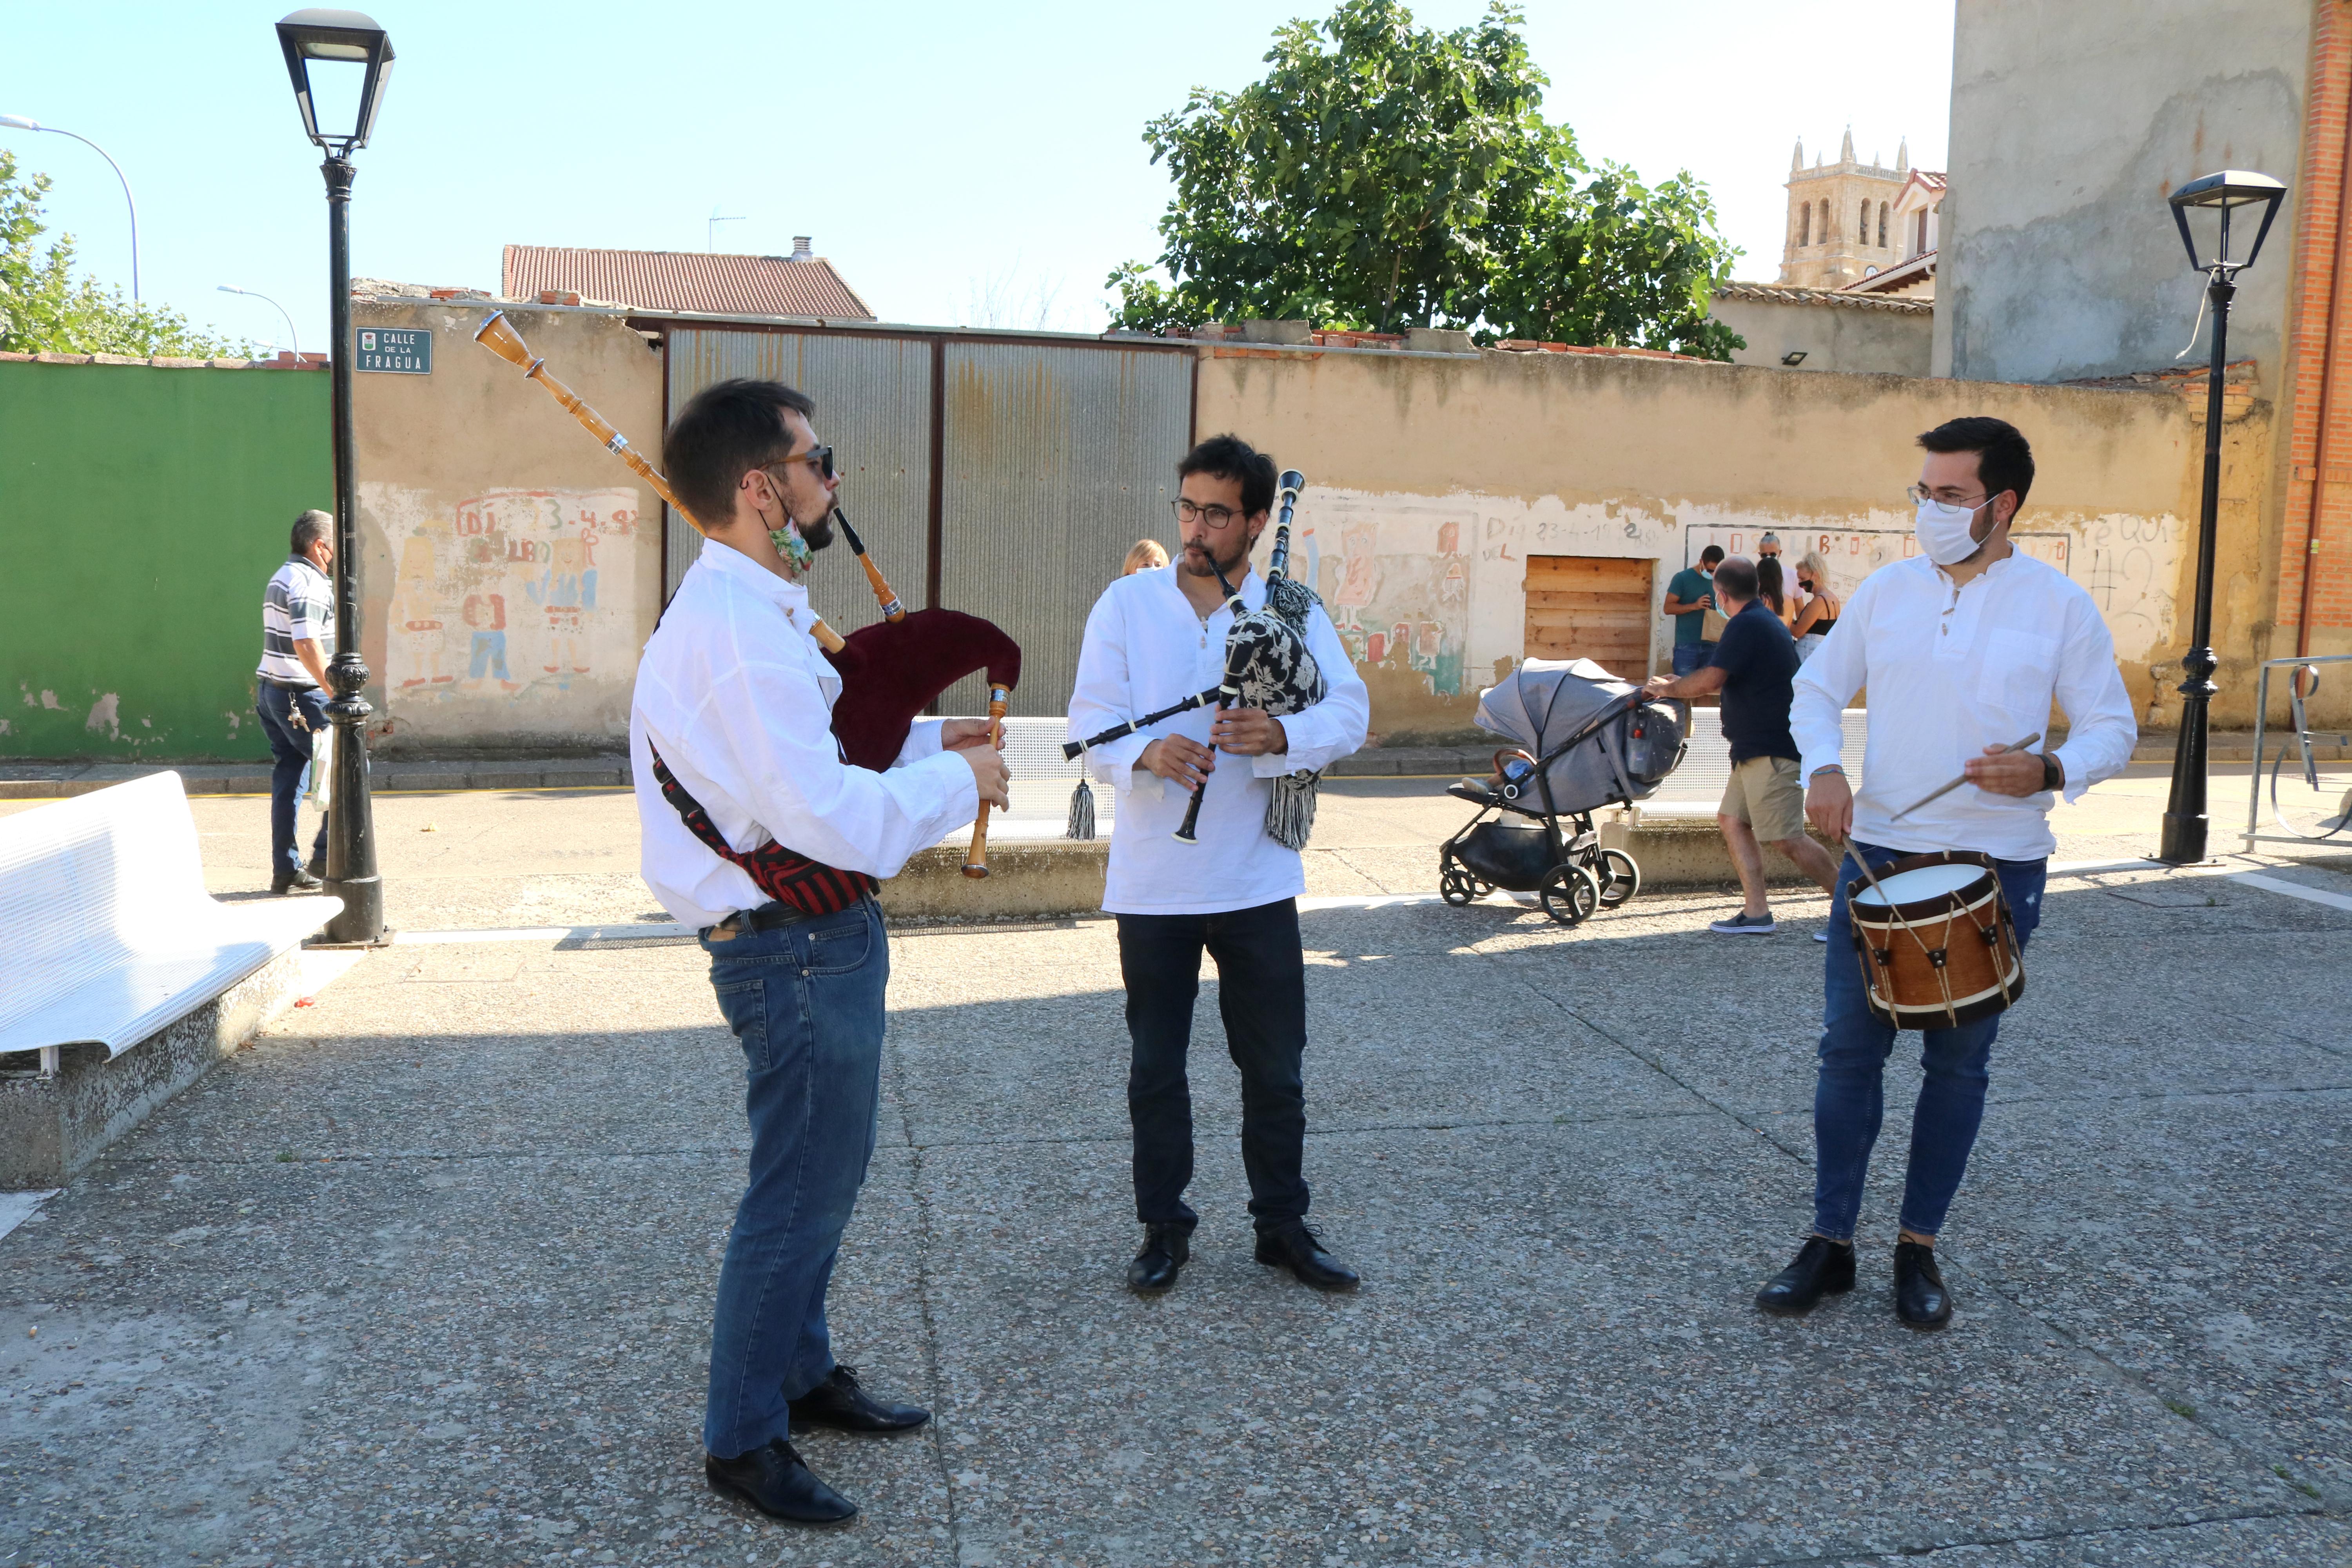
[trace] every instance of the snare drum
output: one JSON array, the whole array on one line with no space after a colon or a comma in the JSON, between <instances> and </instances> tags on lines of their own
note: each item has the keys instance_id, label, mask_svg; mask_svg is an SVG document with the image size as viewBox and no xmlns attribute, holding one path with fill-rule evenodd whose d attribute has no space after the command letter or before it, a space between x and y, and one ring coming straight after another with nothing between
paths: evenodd
<instances>
[{"instance_id":1,"label":"snare drum","mask_svg":"<svg viewBox=\"0 0 2352 1568\"><path fill-rule=\"evenodd\" d=\"M1898 858L1876 871L1877 887L1860 878L1847 883L1848 911L1869 1007L1879 1019L1897 1028L1951 1028L1997 1015L2020 997L2025 989L2021 952L2011 916L1990 857L1973 852L1940 852Z\"/></svg>"}]
</instances>

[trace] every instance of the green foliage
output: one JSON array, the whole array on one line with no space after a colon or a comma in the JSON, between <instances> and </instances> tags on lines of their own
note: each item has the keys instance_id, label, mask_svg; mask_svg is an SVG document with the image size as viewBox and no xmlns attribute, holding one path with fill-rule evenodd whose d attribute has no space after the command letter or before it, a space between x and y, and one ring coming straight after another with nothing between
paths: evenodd
<instances>
[{"instance_id":1,"label":"green foliage","mask_svg":"<svg viewBox=\"0 0 2352 1568\"><path fill-rule=\"evenodd\" d=\"M1131 261L1106 279L1122 299L1113 324L1147 332L1217 319L1307 319L1329 327L1394 331L1415 325L1468 327L1488 342L1506 337L1657 347L1724 357L1739 341L1705 317L1709 289L1738 255L1717 232L1711 201L1686 173L1650 189L1622 166L1605 163L1592 179L1570 130L1541 116L1545 75L1528 59L1517 9L1494 0L1482 22L1443 33L1417 26L1400 0L1345 0L1324 24L1293 22L1276 32L1265 78L1234 94L1195 88L1182 109L1151 120L1143 134L1156 163L1165 159L1177 190L1160 223L1165 283Z\"/></svg>"},{"instance_id":2,"label":"green foliage","mask_svg":"<svg viewBox=\"0 0 2352 1568\"><path fill-rule=\"evenodd\" d=\"M43 251L35 243L47 229L41 220L42 199L52 183L45 174L20 180L14 155L0 149L0 352L104 353L141 357L246 357L251 351L247 343L192 331L184 316L165 307L128 300L119 289L107 291L89 277L73 278L73 238L63 235Z\"/></svg>"}]
</instances>

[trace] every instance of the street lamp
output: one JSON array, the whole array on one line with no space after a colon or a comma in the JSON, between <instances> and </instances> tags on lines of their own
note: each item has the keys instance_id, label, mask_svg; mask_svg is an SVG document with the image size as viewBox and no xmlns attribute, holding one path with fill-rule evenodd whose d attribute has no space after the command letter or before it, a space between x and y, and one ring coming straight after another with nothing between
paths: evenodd
<instances>
[{"instance_id":1,"label":"street lamp","mask_svg":"<svg viewBox=\"0 0 2352 1568\"><path fill-rule=\"evenodd\" d=\"M352 338L350 299L350 193L355 172L349 154L365 144L376 117L394 56L387 34L368 16L354 11L314 8L297 11L276 25L306 133L327 155L322 166L329 204L331 416L337 532L333 563L336 605L336 653L326 672L335 695L325 710L335 729L325 889L343 900L343 910L326 925L326 939L332 943L373 944L383 939L383 901L368 791L365 721L373 710L362 695L370 675L360 655L354 572L359 554L352 406ZM321 127L311 75L313 64L365 70L351 121Z\"/></svg>"},{"instance_id":2,"label":"street lamp","mask_svg":"<svg viewBox=\"0 0 2352 1568\"><path fill-rule=\"evenodd\" d=\"M218 291L259 299L278 309L289 327L289 336L296 357L299 359L299 335L289 312L280 304L272 298L256 291L234 286L223 285L216 287Z\"/></svg>"},{"instance_id":3,"label":"street lamp","mask_svg":"<svg viewBox=\"0 0 2352 1568\"><path fill-rule=\"evenodd\" d=\"M2210 618L2217 525L2227 329L2236 275L2252 265L2287 190L2282 182L2260 173L2229 170L2193 179L2168 198L2193 268L2208 274L2207 302L2213 315L2191 647L2183 658L2182 709L2158 859L2174 866L2200 862L2207 857L2208 711L2219 661L2210 646ZM2261 222L2242 259L2231 258L2231 226L2237 209L2262 205ZM2191 211L2214 214L2219 222L2210 261L2201 259L2190 225Z\"/></svg>"},{"instance_id":4,"label":"street lamp","mask_svg":"<svg viewBox=\"0 0 2352 1568\"><path fill-rule=\"evenodd\" d=\"M127 179L118 163L95 142L76 133L44 124L29 117L0 113L0 127L61 134L83 142L109 163L121 184L130 211L131 278L134 303L140 300L136 206Z\"/></svg>"}]
</instances>

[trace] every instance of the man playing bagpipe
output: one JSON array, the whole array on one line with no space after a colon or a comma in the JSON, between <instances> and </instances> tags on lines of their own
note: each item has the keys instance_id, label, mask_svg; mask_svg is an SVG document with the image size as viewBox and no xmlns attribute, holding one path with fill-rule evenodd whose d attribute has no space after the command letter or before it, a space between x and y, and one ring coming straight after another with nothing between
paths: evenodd
<instances>
[{"instance_id":1,"label":"man playing bagpipe","mask_svg":"<svg viewBox=\"0 0 2352 1568\"><path fill-rule=\"evenodd\" d=\"M1182 1198L1194 1169L1186 1057L1203 951L1218 964L1220 1013L1243 1089L1242 1149L1259 1260L1325 1290L1353 1287L1358 1276L1328 1253L1306 1222L1310 1194L1303 1176L1305 983L1296 899L1305 890L1299 847L1311 817L1313 775L1365 742L1369 696L1328 616L1300 584L1285 584L1310 663L1296 661L1323 694L1281 717L1239 701L1195 708L1091 748L1092 773L1118 791L1103 908L1116 916L1132 1051L1129 1089L1138 1215L1146 1235L1127 1279L1140 1293L1168 1290L1186 1260L1198 1216ZM1202 442L1179 464L1179 560L1114 581L1089 615L1068 715L1073 742L1166 708L1211 686L1257 690L1264 676L1235 685L1227 653L1238 604L1244 622L1266 607L1270 585L1249 569L1250 550L1266 525L1277 486L1274 462L1230 434Z\"/></svg>"},{"instance_id":2,"label":"man playing bagpipe","mask_svg":"<svg viewBox=\"0 0 2352 1568\"><path fill-rule=\"evenodd\" d=\"M720 1009L745 1052L751 1144L748 1184L735 1217L719 1278L704 1435L709 1481L778 1518L834 1522L857 1510L807 1469L787 1440L794 1426L887 1433L919 1426L928 1412L871 1397L832 1355L824 1305L830 1274L875 1142L888 952L874 884L1007 795L1007 768L982 720L918 722L886 772L847 764L833 727L842 676L820 649L803 575L813 552L831 543L835 489L831 450L816 442L808 397L774 382L727 381L697 394L667 433L665 460L672 488L708 538L642 655L630 721L644 879L674 918L698 930Z\"/></svg>"}]
</instances>

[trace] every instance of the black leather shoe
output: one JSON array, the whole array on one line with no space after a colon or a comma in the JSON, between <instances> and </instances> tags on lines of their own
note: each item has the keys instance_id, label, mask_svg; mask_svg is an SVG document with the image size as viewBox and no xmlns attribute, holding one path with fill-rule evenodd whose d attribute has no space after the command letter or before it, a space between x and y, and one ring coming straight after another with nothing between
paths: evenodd
<instances>
[{"instance_id":1,"label":"black leather shoe","mask_svg":"<svg viewBox=\"0 0 2352 1568\"><path fill-rule=\"evenodd\" d=\"M271 889L274 894L283 895L291 892L307 892L318 890L322 885L321 879L306 869L297 868L282 876L273 879Z\"/></svg>"},{"instance_id":2,"label":"black leather shoe","mask_svg":"<svg viewBox=\"0 0 2352 1568\"><path fill-rule=\"evenodd\" d=\"M727 1460L706 1455L706 1478L712 1489L740 1498L767 1515L800 1523L831 1524L855 1517L858 1509L813 1475L789 1443L780 1438L762 1447Z\"/></svg>"},{"instance_id":3,"label":"black leather shoe","mask_svg":"<svg viewBox=\"0 0 2352 1568\"><path fill-rule=\"evenodd\" d=\"M1301 1220L1257 1233L1255 1258L1258 1263L1288 1268L1301 1282L1320 1290L1334 1291L1354 1289L1359 1283L1359 1274L1328 1253L1314 1230Z\"/></svg>"},{"instance_id":4,"label":"black leather shoe","mask_svg":"<svg viewBox=\"0 0 2352 1568\"><path fill-rule=\"evenodd\" d=\"M1808 1237L1792 1263L1770 1279L1755 1299L1755 1305L1764 1312L1784 1316L1801 1316L1813 1309L1824 1293L1842 1293L1852 1289L1855 1282L1855 1248L1817 1236Z\"/></svg>"},{"instance_id":5,"label":"black leather shoe","mask_svg":"<svg viewBox=\"0 0 2352 1568\"><path fill-rule=\"evenodd\" d=\"M1160 1294L1174 1287L1181 1266L1189 1260L1189 1244L1192 1227L1179 1223L1170 1222L1146 1225L1144 1244L1127 1269L1127 1281L1129 1288L1142 1294Z\"/></svg>"},{"instance_id":6,"label":"black leather shoe","mask_svg":"<svg viewBox=\"0 0 2352 1568\"><path fill-rule=\"evenodd\" d=\"M305 871L312 877L323 878L326 856L323 848L310 856L304 865Z\"/></svg>"},{"instance_id":7,"label":"black leather shoe","mask_svg":"<svg viewBox=\"0 0 2352 1568\"><path fill-rule=\"evenodd\" d=\"M1931 1246L1900 1240L1895 1247L1894 1278L1896 1316L1906 1325L1920 1330L1938 1330L1949 1321L1953 1306L1937 1265Z\"/></svg>"},{"instance_id":8,"label":"black leather shoe","mask_svg":"<svg viewBox=\"0 0 2352 1568\"><path fill-rule=\"evenodd\" d=\"M791 1421L794 1431L819 1426L856 1433L896 1433L913 1429L929 1420L929 1412L919 1406L877 1400L862 1390L853 1367L837 1363L824 1383L789 1404Z\"/></svg>"}]
</instances>

